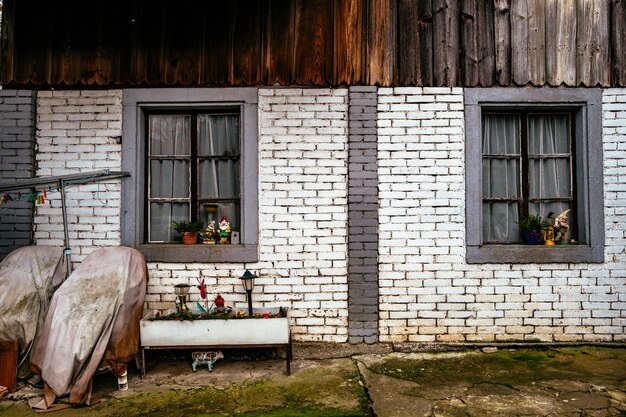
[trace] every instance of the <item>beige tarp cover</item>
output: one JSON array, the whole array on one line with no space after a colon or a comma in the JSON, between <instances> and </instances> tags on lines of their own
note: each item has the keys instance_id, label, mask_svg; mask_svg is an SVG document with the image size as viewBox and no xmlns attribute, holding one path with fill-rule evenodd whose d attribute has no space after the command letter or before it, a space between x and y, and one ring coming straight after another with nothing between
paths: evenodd
<instances>
[{"instance_id":1,"label":"beige tarp cover","mask_svg":"<svg viewBox=\"0 0 626 417\"><path fill-rule=\"evenodd\" d=\"M29 355L38 330L43 324L48 306L53 293L63 281L66 273L63 249L58 247L40 246L30 246L18 249L10 253L0 264L0 340L14 340L18 341L19 360L20 366L18 376L24 378L30 374Z\"/></svg>"},{"instance_id":2,"label":"beige tarp cover","mask_svg":"<svg viewBox=\"0 0 626 417\"><path fill-rule=\"evenodd\" d=\"M139 322L142 315L147 278L147 270L144 256L134 249L123 247L101 249L89 255L54 294L43 326L32 356L32 369L41 374L44 384L44 399L33 407L44 409L50 407L56 398L68 394L71 404L91 404L91 389L93 376L97 370L110 369L118 377L126 371L127 363L138 353L139 337Z\"/></svg>"}]
</instances>

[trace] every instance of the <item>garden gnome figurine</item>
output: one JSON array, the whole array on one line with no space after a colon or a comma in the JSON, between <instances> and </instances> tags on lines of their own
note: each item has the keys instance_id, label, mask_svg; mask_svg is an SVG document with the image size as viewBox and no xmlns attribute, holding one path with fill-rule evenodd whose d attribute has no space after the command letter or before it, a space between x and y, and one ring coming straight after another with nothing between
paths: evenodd
<instances>
[{"instance_id":1,"label":"garden gnome figurine","mask_svg":"<svg viewBox=\"0 0 626 417\"><path fill-rule=\"evenodd\" d=\"M211 221L205 230L205 237L203 241L204 244L215 244L214 236L215 232L215 221Z\"/></svg>"},{"instance_id":2,"label":"garden gnome figurine","mask_svg":"<svg viewBox=\"0 0 626 417\"><path fill-rule=\"evenodd\" d=\"M224 244L229 243L229 239L231 232L231 227L226 216L224 216L220 221L219 225L220 243Z\"/></svg>"},{"instance_id":3,"label":"garden gnome figurine","mask_svg":"<svg viewBox=\"0 0 626 417\"><path fill-rule=\"evenodd\" d=\"M567 216L571 209L569 209L564 211L555 218L554 229L555 227L555 242L568 242L568 230L569 228Z\"/></svg>"}]
</instances>

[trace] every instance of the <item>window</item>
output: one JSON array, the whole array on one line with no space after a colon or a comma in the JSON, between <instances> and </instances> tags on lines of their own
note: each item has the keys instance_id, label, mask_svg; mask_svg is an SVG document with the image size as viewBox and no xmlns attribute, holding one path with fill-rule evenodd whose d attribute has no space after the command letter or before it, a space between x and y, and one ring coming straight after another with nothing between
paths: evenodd
<instances>
[{"instance_id":1,"label":"window","mask_svg":"<svg viewBox=\"0 0 626 417\"><path fill-rule=\"evenodd\" d=\"M131 172L131 177L123 182L122 243L139 249L149 261L178 262L253 262L258 260L258 199L257 88L198 89L182 88L178 89L127 89L123 93L122 169ZM173 221L201 221L206 225L211 221L218 223L222 217L227 217L233 230L240 231L240 244L198 245L183 245L178 242L179 235L170 228Z\"/></svg>"},{"instance_id":2,"label":"window","mask_svg":"<svg viewBox=\"0 0 626 417\"><path fill-rule=\"evenodd\" d=\"M170 112L149 114L147 120L148 163L147 212L148 222L146 222L148 242L173 242L179 236L171 227L173 221L201 221L205 227L211 222L219 223L221 218L226 217L230 223L232 230L239 230L240 220L240 135L239 124L240 116L237 108L218 111L198 111L176 114Z\"/></svg>"},{"instance_id":3,"label":"window","mask_svg":"<svg viewBox=\"0 0 626 417\"><path fill-rule=\"evenodd\" d=\"M530 214L539 215L544 219L553 218L567 209L575 209L575 173L573 169L572 112L539 113L527 111L509 112L495 112L485 111L482 116L482 205L483 211L482 234L484 243L521 243L519 221ZM575 221L571 221L572 225L569 230L570 238L576 238Z\"/></svg>"},{"instance_id":4,"label":"window","mask_svg":"<svg viewBox=\"0 0 626 417\"><path fill-rule=\"evenodd\" d=\"M466 221L467 261L471 263L488 263L603 262L604 235L602 177L601 92L595 89L547 89L479 88L465 90L466 124ZM553 217L570 208L570 237L576 240L575 244L552 247L522 245L518 225L520 219L529 214L538 214L545 219L552 213Z\"/></svg>"}]
</instances>

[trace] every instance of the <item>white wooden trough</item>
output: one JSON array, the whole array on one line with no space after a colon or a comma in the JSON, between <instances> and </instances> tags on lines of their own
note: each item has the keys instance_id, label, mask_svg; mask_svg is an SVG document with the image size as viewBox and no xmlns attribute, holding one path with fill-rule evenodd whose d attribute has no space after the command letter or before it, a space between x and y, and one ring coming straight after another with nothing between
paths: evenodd
<instances>
[{"instance_id":1,"label":"white wooden trough","mask_svg":"<svg viewBox=\"0 0 626 417\"><path fill-rule=\"evenodd\" d=\"M162 349L207 349L232 348L284 347L286 351L286 366L287 374L290 374L290 364L292 353L289 323L289 313L286 317L264 318L249 318L186 320L179 321L173 320L152 320L154 313L150 313L140 320L140 336L142 357L141 374L145 377L145 350ZM274 309L255 309L253 313L267 313L274 314L278 313L278 308Z\"/></svg>"}]
</instances>

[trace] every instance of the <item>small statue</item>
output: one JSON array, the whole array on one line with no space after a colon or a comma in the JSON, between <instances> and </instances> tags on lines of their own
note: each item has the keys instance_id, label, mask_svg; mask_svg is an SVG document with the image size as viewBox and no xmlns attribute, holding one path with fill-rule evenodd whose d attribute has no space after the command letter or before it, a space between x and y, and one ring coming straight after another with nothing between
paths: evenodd
<instances>
[{"instance_id":1,"label":"small statue","mask_svg":"<svg viewBox=\"0 0 626 417\"><path fill-rule=\"evenodd\" d=\"M229 222L226 216L225 216L220 220L219 227L220 243L225 244L229 243L229 239L231 232L231 227Z\"/></svg>"},{"instance_id":2,"label":"small statue","mask_svg":"<svg viewBox=\"0 0 626 417\"><path fill-rule=\"evenodd\" d=\"M206 228L204 234L205 234L203 242L205 244L215 244L215 238L214 240L215 230L215 221L211 221Z\"/></svg>"},{"instance_id":3,"label":"small statue","mask_svg":"<svg viewBox=\"0 0 626 417\"><path fill-rule=\"evenodd\" d=\"M193 362L192 365L193 372L196 372L197 365L207 365L210 373L213 369L213 365L217 360L225 358L224 357L221 351L206 351L204 352L193 352L192 355Z\"/></svg>"},{"instance_id":4,"label":"small statue","mask_svg":"<svg viewBox=\"0 0 626 417\"><path fill-rule=\"evenodd\" d=\"M567 243L569 239L568 231L569 227L567 216L571 209L569 209L564 211L555 218L554 226L555 232L555 236L554 240L559 243Z\"/></svg>"}]
</instances>

